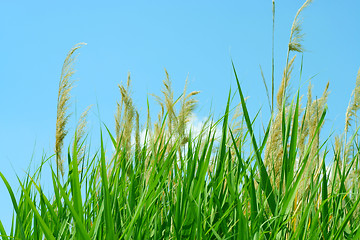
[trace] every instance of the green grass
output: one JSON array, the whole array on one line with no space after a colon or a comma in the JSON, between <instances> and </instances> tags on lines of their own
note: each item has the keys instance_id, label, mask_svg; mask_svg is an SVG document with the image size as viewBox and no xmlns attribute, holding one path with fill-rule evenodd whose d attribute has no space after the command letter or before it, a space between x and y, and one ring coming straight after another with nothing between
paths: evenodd
<instances>
[{"instance_id":1,"label":"green grass","mask_svg":"<svg viewBox=\"0 0 360 240\"><path fill-rule=\"evenodd\" d=\"M360 70L352 99L347 111L344 135L338 136L332 146L329 138L320 141L320 134L326 115L327 87L320 99L312 100L310 83L305 107L301 107L299 90L294 96L289 95L288 87L295 58L289 59L296 52L302 52L301 37L298 15L311 1L307 1L297 14L292 28L284 75L274 104L274 73L271 80L271 91L268 95L271 114L262 136L256 137L254 132L256 116L250 116L234 63L233 69L237 87L236 93L229 92L229 98L224 100L226 107L222 118L215 122L209 119L200 133L186 131L190 117L196 105L195 97L198 92L186 93L186 85L182 95L174 100L171 84L167 72L162 97L156 97L162 109L156 122L151 124L149 107L145 141L140 142L139 116L129 94L130 75L126 86L120 86L121 98L115 118L116 128L114 133L105 126L101 131L100 145L91 156L86 137L86 112L81 118L74 134L72 144L67 151L62 151L62 141L66 135L67 107L71 85L73 54L81 45L76 45L69 53L65 61L59 88L56 151L51 157L44 159L35 173L29 172L22 181L19 177L20 195L15 197L14 191L2 173L0 175L10 195L14 208L14 214L10 231L6 232L0 220L1 239L360 239L359 149L357 129L350 128L360 104ZM45 195L39 180L46 166L50 166L52 195ZM109 138L115 151L107 151L103 145L104 138ZM238 112L230 110L233 102L239 103ZM220 139L216 138L218 129L221 129Z\"/></svg>"}]
</instances>

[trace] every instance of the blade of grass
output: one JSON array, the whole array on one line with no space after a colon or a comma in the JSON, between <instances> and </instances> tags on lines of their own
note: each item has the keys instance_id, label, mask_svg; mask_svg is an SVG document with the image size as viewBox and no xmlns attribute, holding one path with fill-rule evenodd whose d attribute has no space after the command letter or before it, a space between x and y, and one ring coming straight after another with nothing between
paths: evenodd
<instances>
[{"instance_id":1,"label":"blade of grass","mask_svg":"<svg viewBox=\"0 0 360 240\"><path fill-rule=\"evenodd\" d=\"M56 186L54 187L58 188L60 193L72 215L75 221L77 230L78 230L80 235L82 239L86 239L90 240L90 238L81 219L81 218L78 214L78 212L74 207L68 195L65 190L61 185L58 178L56 177L55 173L52 168L52 175L56 182Z\"/></svg>"},{"instance_id":2,"label":"blade of grass","mask_svg":"<svg viewBox=\"0 0 360 240\"><path fill-rule=\"evenodd\" d=\"M34 216L39 223L47 239L51 240L55 240L55 239L51 231L46 224L39 213L35 205L29 195L27 190L25 188L21 182L19 178L18 179L19 183L27 203L31 209L34 214Z\"/></svg>"},{"instance_id":3,"label":"blade of grass","mask_svg":"<svg viewBox=\"0 0 360 240\"><path fill-rule=\"evenodd\" d=\"M106 237L110 239L114 239L115 237L114 228L111 213L110 196L108 184L106 171L105 154L103 143L102 130L100 134L101 142L101 154L100 158L101 162L101 171L102 189L104 193L104 198L105 204L104 209L105 213L106 233Z\"/></svg>"},{"instance_id":4,"label":"blade of grass","mask_svg":"<svg viewBox=\"0 0 360 240\"><path fill-rule=\"evenodd\" d=\"M7 235L2 223L0 219L0 235L1 233L0 238L1 236L3 240L8 240L8 235Z\"/></svg>"},{"instance_id":5,"label":"blade of grass","mask_svg":"<svg viewBox=\"0 0 360 240\"><path fill-rule=\"evenodd\" d=\"M322 181L322 211L321 215L322 219L322 231L325 239L329 239L328 225L329 213L329 208L327 198L328 200L328 193L327 191L328 187L328 183L326 174L325 159L325 154L324 157L322 165L322 170L323 174Z\"/></svg>"},{"instance_id":6,"label":"blade of grass","mask_svg":"<svg viewBox=\"0 0 360 240\"><path fill-rule=\"evenodd\" d=\"M2 173L3 172L0 172L0 176L2 179L10 195L13 206L16 213L16 217L19 224L21 236L23 239L27 239L24 232L23 224L20 218L19 219L20 213L19 208L14 194L12 189L10 185Z\"/></svg>"},{"instance_id":7,"label":"blade of grass","mask_svg":"<svg viewBox=\"0 0 360 240\"><path fill-rule=\"evenodd\" d=\"M70 160L71 164L69 169L71 173L69 173L69 175L71 186L73 204L75 208L75 211L76 209L79 217L80 217L81 223L84 223L83 208L82 204L81 189L79 178L77 154L77 150L76 141L77 137L75 132L75 139L73 144L74 144L72 157L71 159L70 153L68 156Z\"/></svg>"},{"instance_id":8,"label":"blade of grass","mask_svg":"<svg viewBox=\"0 0 360 240\"><path fill-rule=\"evenodd\" d=\"M247 126L252 142L253 147L255 152L255 156L260 169L259 168L260 174L260 186L265 193L268 204L273 215L275 215L276 211L277 204L276 203L276 197L274 192L272 188L270 180L264 164L261 157L256 141L253 131L249 115L247 109L245 101L240 85L237 75L235 67L233 62L232 61L232 65L236 80L240 97L242 107L244 116Z\"/></svg>"}]
</instances>

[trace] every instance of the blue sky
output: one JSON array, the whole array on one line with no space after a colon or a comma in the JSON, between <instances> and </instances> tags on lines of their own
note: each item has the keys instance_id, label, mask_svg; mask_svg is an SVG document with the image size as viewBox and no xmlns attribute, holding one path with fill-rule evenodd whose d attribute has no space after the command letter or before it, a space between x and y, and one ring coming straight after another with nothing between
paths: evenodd
<instances>
[{"instance_id":1,"label":"blue sky","mask_svg":"<svg viewBox=\"0 0 360 240\"><path fill-rule=\"evenodd\" d=\"M62 64L69 49L79 41L89 44L78 50L80 54L75 67L77 71L74 77L77 81L72 92L72 106L70 110L78 113L71 118L69 127L72 131L77 118L87 106L94 104L89 116L91 136L95 143L99 132L98 104L101 120L113 130L113 118L120 95L117 85L122 81L126 81L127 73L131 71L134 102L142 115L146 115L146 100L150 93L160 94L164 77L164 68L168 69L177 96L181 94L187 75L189 80L189 90L200 90L199 105L196 113L199 119L208 116L210 110L218 117L223 111L230 85L235 90L235 82L230 61L234 61L245 95L250 97L248 103L253 117L260 108L265 109L260 119L266 122L268 118L267 111L268 107L259 69L261 64L268 84L271 78L272 0L223 2L197 1L184 1L173 3L166 1L139 2L132 4L116 1L99 4L99 2L63 1L56 3L45 1L1 1L0 6L0 55L0 107L1 111L0 130L0 170L16 189L16 174L23 177L33 155L33 169L40 161L43 154L51 155L54 149L57 91ZM306 80L315 75L313 95L320 97L328 80L330 82L329 108L325 128L327 132L342 132L344 116L360 65L360 2L355 0L343 2L317 0L302 13L304 38L303 93L307 87ZM279 86L285 63L291 25L296 13L304 1L276 1L275 36L275 85ZM12 210L12 206L4 184L0 183L1 200L0 218L8 228ZM295 92L299 86L299 65L302 55L298 54L291 85ZM158 109L154 100L149 97L154 117Z\"/></svg>"}]
</instances>

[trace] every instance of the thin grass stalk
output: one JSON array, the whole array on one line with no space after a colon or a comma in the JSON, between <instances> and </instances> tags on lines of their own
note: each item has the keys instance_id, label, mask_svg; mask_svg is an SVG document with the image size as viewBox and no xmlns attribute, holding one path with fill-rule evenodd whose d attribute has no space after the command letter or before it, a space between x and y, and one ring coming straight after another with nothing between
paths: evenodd
<instances>
[{"instance_id":1,"label":"thin grass stalk","mask_svg":"<svg viewBox=\"0 0 360 240\"><path fill-rule=\"evenodd\" d=\"M275 50L274 43L275 45L275 0L273 0L272 3L272 66L271 85L271 114L274 114L274 91L275 73L275 56L274 52Z\"/></svg>"}]
</instances>

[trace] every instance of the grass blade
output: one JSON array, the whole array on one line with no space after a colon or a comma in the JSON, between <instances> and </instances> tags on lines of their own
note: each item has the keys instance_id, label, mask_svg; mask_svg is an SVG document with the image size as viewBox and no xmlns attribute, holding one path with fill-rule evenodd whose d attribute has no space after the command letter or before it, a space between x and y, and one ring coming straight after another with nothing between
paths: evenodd
<instances>
[{"instance_id":1,"label":"grass blade","mask_svg":"<svg viewBox=\"0 0 360 240\"><path fill-rule=\"evenodd\" d=\"M255 152L255 156L260 169L259 168L260 174L260 186L264 192L265 192L268 204L273 215L275 215L276 211L277 204L276 203L276 197L271 185L271 183L264 164L261 157L259 149L257 145L255 137L253 131L249 115L247 109L245 101L240 85L237 75L235 67L233 62L232 61L232 65L235 76L237 83L239 93L242 107L244 116L248 130L249 131L252 142L253 147Z\"/></svg>"}]
</instances>

